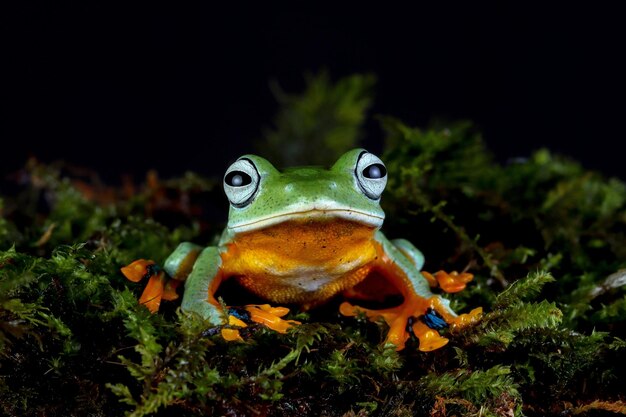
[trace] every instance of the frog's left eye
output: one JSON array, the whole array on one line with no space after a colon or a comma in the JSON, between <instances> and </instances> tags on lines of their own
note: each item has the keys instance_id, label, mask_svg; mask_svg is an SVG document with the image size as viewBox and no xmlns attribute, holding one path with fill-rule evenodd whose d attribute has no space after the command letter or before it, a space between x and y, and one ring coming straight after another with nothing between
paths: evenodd
<instances>
[{"instance_id":1,"label":"frog's left eye","mask_svg":"<svg viewBox=\"0 0 626 417\"><path fill-rule=\"evenodd\" d=\"M368 152L363 152L358 159L355 171L357 181L361 189L366 196L374 200L379 199L387 183L387 171L383 162L376 156Z\"/></svg>"},{"instance_id":2,"label":"frog's left eye","mask_svg":"<svg viewBox=\"0 0 626 417\"><path fill-rule=\"evenodd\" d=\"M228 168L224 177L224 190L231 204L236 207L243 207L251 202L258 188L260 176L254 164L248 159L244 158L238 160Z\"/></svg>"}]
</instances>

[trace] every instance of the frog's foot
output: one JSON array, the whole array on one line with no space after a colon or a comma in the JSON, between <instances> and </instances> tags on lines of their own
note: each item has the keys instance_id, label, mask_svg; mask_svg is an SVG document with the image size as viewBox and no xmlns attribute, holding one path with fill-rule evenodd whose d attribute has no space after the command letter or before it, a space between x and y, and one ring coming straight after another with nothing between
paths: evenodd
<instances>
[{"instance_id":1,"label":"frog's foot","mask_svg":"<svg viewBox=\"0 0 626 417\"><path fill-rule=\"evenodd\" d=\"M417 319L424 315L428 307L425 299L420 299L415 302L405 302L399 306L386 309L375 310L354 306L347 302L340 304L340 312L345 316L355 316L360 313L365 314L370 321L376 321L382 318L389 325L389 329L385 343L392 343L396 346L396 350L400 350L404 349L406 342L412 335L419 339L419 350L424 351L429 351L434 350L447 344L448 339L441 337L437 331L429 328L427 325Z\"/></svg>"},{"instance_id":2,"label":"frog's foot","mask_svg":"<svg viewBox=\"0 0 626 417\"><path fill-rule=\"evenodd\" d=\"M423 271L421 272L422 276L426 279L431 287L435 287L439 286L442 290L448 293L455 293L461 291L465 288L467 283L473 279L473 274L464 272L460 273L453 271L449 273L441 270L433 274Z\"/></svg>"},{"instance_id":3,"label":"frog's foot","mask_svg":"<svg viewBox=\"0 0 626 417\"><path fill-rule=\"evenodd\" d=\"M155 262L150 260L139 259L120 269L126 278L134 282L138 282L145 278L149 280L139 300L139 303L145 305L151 313L156 313L160 306L161 300L174 300L179 297L176 291L177 287L180 285L181 281L168 279L165 274Z\"/></svg>"},{"instance_id":4,"label":"frog's foot","mask_svg":"<svg viewBox=\"0 0 626 417\"><path fill-rule=\"evenodd\" d=\"M289 309L284 307L273 307L268 304L260 305L247 305L243 307L228 307L228 324L220 329L221 336L228 341L244 341L239 331L253 323L261 324L266 327L283 334L290 328L301 323L297 321L281 319L289 312Z\"/></svg>"},{"instance_id":5,"label":"frog's foot","mask_svg":"<svg viewBox=\"0 0 626 417\"><path fill-rule=\"evenodd\" d=\"M250 318L253 322L261 324L271 329L280 333L286 333L289 328L302 323L292 320L285 320L281 318L289 313L289 309L285 307L273 307L268 304L263 304L261 305L248 305L243 308L250 313Z\"/></svg>"},{"instance_id":6,"label":"frog's foot","mask_svg":"<svg viewBox=\"0 0 626 417\"><path fill-rule=\"evenodd\" d=\"M389 331L386 338L386 343L392 343L396 346L396 350L403 350L407 340L411 337L417 338L419 342L419 350L425 352L435 350L447 344L448 339L440 335L438 331L449 326L453 329L459 329L476 322L480 316L482 309L477 309L468 314L458 316L452 312L444 301L438 295L426 299L419 297L414 297L404 301L401 305L387 309L375 310L354 306L347 302L341 303L340 312L346 316L355 316L360 313L365 314L371 322L382 318L389 325Z\"/></svg>"}]
</instances>

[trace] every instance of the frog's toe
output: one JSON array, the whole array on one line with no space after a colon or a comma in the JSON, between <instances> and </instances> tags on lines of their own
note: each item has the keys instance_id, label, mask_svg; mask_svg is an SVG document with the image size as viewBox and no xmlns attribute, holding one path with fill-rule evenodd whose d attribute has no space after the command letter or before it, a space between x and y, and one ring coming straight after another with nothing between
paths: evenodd
<instances>
[{"instance_id":1,"label":"frog's toe","mask_svg":"<svg viewBox=\"0 0 626 417\"><path fill-rule=\"evenodd\" d=\"M257 323L280 333L285 333L292 327L301 323L293 320L286 320L282 319L290 310L285 307L273 307L266 303L261 305L247 305L243 307L228 307L228 325L237 327L244 328L253 323Z\"/></svg>"},{"instance_id":2,"label":"frog's toe","mask_svg":"<svg viewBox=\"0 0 626 417\"><path fill-rule=\"evenodd\" d=\"M448 293L454 293L462 291L473 278L473 274L465 272L459 273L456 270L449 273L441 270L433 274L423 271L421 273L424 278L428 281L430 286L433 287L439 286L444 291Z\"/></svg>"},{"instance_id":3,"label":"frog's toe","mask_svg":"<svg viewBox=\"0 0 626 417\"><path fill-rule=\"evenodd\" d=\"M139 303L146 306L151 313L156 313L159 309L161 301L163 297L166 279L163 272L161 272L151 276L139 300Z\"/></svg>"},{"instance_id":4,"label":"frog's toe","mask_svg":"<svg viewBox=\"0 0 626 417\"><path fill-rule=\"evenodd\" d=\"M228 307L228 315L227 324L219 327L219 331L223 339L227 341L243 341L240 330L248 327L248 324L257 323L269 328L280 333L286 333L288 329L301 323L291 320L285 320L281 318L289 312L289 309L282 307L273 307L267 304L261 305L248 305L244 307ZM206 334L216 334L215 330Z\"/></svg>"},{"instance_id":5,"label":"frog's toe","mask_svg":"<svg viewBox=\"0 0 626 417\"><path fill-rule=\"evenodd\" d=\"M300 324L300 322L292 320L285 320L281 318L289 312L289 309L284 307L273 307L268 304L264 304L260 305L248 305L243 308L250 314L250 320L263 325L271 329L280 333L286 333L289 328Z\"/></svg>"},{"instance_id":6,"label":"frog's toe","mask_svg":"<svg viewBox=\"0 0 626 417\"><path fill-rule=\"evenodd\" d=\"M133 282L138 282L145 278L149 278L148 282L139 300L139 303L145 305L152 313L156 313L159 309L162 300L174 300L178 298L177 289L180 285L182 281L167 278L165 274L159 266L152 260L139 259L126 266L122 267L121 271L126 278Z\"/></svg>"},{"instance_id":7,"label":"frog's toe","mask_svg":"<svg viewBox=\"0 0 626 417\"><path fill-rule=\"evenodd\" d=\"M206 337L214 336L220 334L223 339L227 341L242 341L244 340L240 333L240 330L248 327L248 323L244 320L247 316L247 320L249 323L249 314L242 309L234 307L228 308L228 315L224 323L208 328L201 334Z\"/></svg>"},{"instance_id":8,"label":"frog's toe","mask_svg":"<svg viewBox=\"0 0 626 417\"><path fill-rule=\"evenodd\" d=\"M128 265L123 267L120 269L124 276L128 279L133 282L138 282L143 279L149 277L155 273L155 269L156 265L154 261L150 260L143 259L139 259L134 261Z\"/></svg>"},{"instance_id":9,"label":"frog's toe","mask_svg":"<svg viewBox=\"0 0 626 417\"><path fill-rule=\"evenodd\" d=\"M243 339L238 329L228 328L223 328L219 331L223 339L227 341L243 341Z\"/></svg>"},{"instance_id":10,"label":"frog's toe","mask_svg":"<svg viewBox=\"0 0 626 417\"><path fill-rule=\"evenodd\" d=\"M464 328L475 324L479 321L481 317L483 311L481 306L472 310L468 313L462 314L458 316L452 320L451 326L453 330L459 330Z\"/></svg>"},{"instance_id":11,"label":"frog's toe","mask_svg":"<svg viewBox=\"0 0 626 417\"><path fill-rule=\"evenodd\" d=\"M424 321L414 320L409 320L407 327L410 333L416 337L419 341L419 345L418 349L421 351L426 352L432 351L440 348L446 345L450 341L446 338L441 336L436 328L432 328Z\"/></svg>"}]
</instances>

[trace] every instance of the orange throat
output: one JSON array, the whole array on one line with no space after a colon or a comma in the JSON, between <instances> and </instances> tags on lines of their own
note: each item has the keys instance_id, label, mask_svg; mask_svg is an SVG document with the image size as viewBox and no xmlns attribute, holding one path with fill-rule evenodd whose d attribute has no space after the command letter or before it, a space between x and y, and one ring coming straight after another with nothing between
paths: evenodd
<instances>
[{"instance_id":1,"label":"orange throat","mask_svg":"<svg viewBox=\"0 0 626 417\"><path fill-rule=\"evenodd\" d=\"M344 219L330 218L328 219L306 219L290 220L273 226L239 235L227 247L227 251L222 255L223 267L226 276L235 276L243 286L260 296L274 302L309 304L314 304L326 300L338 292L355 285L365 278L369 269L367 265L377 257L377 251L374 239L375 228Z\"/></svg>"}]
</instances>

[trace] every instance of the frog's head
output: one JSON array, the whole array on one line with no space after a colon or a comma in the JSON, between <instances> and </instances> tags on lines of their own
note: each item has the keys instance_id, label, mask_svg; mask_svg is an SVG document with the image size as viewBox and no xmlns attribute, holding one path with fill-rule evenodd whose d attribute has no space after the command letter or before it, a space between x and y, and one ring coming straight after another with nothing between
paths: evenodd
<instances>
[{"instance_id":1,"label":"frog's head","mask_svg":"<svg viewBox=\"0 0 626 417\"><path fill-rule=\"evenodd\" d=\"M224 190L230 202L230 209L228 227L229 232L236 234L261 229L292 220L326 220L336 218L356 222L377 229L383 224L384 214L380 206L380 198L387 181L387 173L383 162L376 156L362 149L354 149L342 155L330 169L318 167L304 167L292 168L280 171L265 159L255 155L245 155L241 157L228 168L224 177Z\"/></svg>"}]
</instances>

